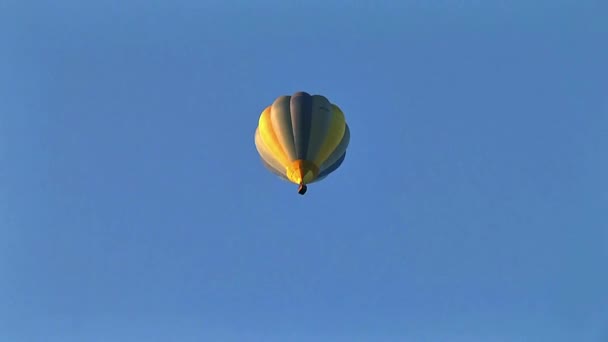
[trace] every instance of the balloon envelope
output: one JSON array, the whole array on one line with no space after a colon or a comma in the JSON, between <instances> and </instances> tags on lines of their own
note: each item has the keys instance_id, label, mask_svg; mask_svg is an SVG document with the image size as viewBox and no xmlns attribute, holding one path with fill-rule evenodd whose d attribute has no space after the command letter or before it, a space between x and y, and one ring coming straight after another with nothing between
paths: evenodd
<instances>
[{"instance_id":1,"label":"balloon envelope","mask_svg":"<svg viewBox=\"0 0 608 342\"><path fill-rule=\"evenodd\" d=\"M282 179L304 186L310 183L320 181L339 168L345 158L350 136L350 132L343 113L338 106L329 102L326 97L319 95L311 95L305 92L298 92L290 96L280 96L261 113L255 135L255 145L265 167Z\"/></svg>"}]
</instances>

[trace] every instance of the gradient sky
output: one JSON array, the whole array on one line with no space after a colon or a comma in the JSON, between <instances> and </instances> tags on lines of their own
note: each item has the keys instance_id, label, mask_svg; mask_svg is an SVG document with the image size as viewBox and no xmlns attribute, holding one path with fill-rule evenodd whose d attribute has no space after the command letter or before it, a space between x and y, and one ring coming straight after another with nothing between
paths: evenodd
<instances>
[{"instance_id":1,"label":"gradient sky","mask_svg":"<svg viewBox=\"0 0 608 342\"><path fill-rule=\"evenodd\" d=\"M0 342L262 341L374 341L501 342L505 341L608 342L608 95L608 4L605 0L425 1L275 1L1 1L0 9ZM260 112L277 97L301 90L326 96L343 109L352 132L346 163L334 174L299 197L296 187L273 176L260 163L252 140Z\"/></svg>"}]
</instances>

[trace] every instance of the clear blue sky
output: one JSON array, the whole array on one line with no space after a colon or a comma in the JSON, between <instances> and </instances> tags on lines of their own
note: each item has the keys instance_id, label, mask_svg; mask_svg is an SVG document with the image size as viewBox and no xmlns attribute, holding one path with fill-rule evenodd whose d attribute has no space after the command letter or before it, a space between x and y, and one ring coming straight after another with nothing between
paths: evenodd
<instances>
[{"instance_id":1,"label":"clear blue sky","mask_svg":"<svg viewBox=\"0 0 608 342\"><path fill-rule=\"evenodd\" d=\"M499 342L505 341L608 342L608 32L607 1L367 1L309 1L301 5L279 1L2 1L0 5L0 336L1 342L278 341L400 341ZM344 109L352 134L346 161L337 172L299 197L294 186L271 175L260 163L252 140L260 112L277 97L301 90L324 95Z\"/></svg>"}]
</instances>

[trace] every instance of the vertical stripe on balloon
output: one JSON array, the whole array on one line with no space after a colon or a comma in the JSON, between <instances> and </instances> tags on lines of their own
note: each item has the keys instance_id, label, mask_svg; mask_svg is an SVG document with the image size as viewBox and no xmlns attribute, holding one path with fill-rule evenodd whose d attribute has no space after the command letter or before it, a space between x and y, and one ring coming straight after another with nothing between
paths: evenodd
<instances>
[{"instance_id":1,"label":"vertical stripe on balloon","mask_svg":"<svg viewBox=\"0 0 608 342\"><path fill-rule=\"evenodd\" d=\"M281 96L275 100L271 107L270 118L271 116L272 127L277 137L279 143L282 147L290 161L296 160L297 158L294 142L294 137L291 119L290 106L290 96Z\"/></svg>"},{"instance_id":2,"label":"vertical stripe on balloon","mask_svg":"<svg viewBox=\"0 0 608 342\"><path fill-rule=\"evenodd\" d=\"M345 152L348 146L350 138L350 132L349 128L347 124L345 124L345 128L344 133L342 139L338 145L330 155L323 163L320 168L321 172L322 172L336 162Z\"/></svg>"},{"instance_id":3,"label":"vertical stripe on balloon","mask_svg":"<svg viewBox=\"0 0 608 342\"><path fill-rule=\"evenodd\" d=\"M289 159L276 135L272 126L271 117L271 108L269 105L262 113L260 117L258 129L263 141L268 148L272 153L275 158L283 165L287 166L289 163Z\"/></svg>"},{"instance_id":4,"label":"vertical stripe on balloon","mask_svg":"<svg viewBox=\"0 0 608 342\"><path fill-rule=\"evenodd\" d=\"M318 95L313 95L313 116L311 122L311 131L310 140L307 159L312 161L316 160L331 124L332 116L331 112L332 108L331 104L325 97ZM316 165L319 167L322 165Z\"/></svg>"},{"instance_id":5,"label":"vertical stripe on balloon","mask_svg":"<svg viewBox=\"0 0 608 342\"><path fill-rule=\"evenodd\" d=\"M311 122L313 114L312 97L308 94L304 92L298 92L291 97L290 104L291 122L293 131L296 159L301 160L306 160L307 158L311 132Z\"/></svg>"},{"instance_id":6,"label":"vertical stripe on balloon","mask_svg":"<svg viewBox=\"0 0 608 342\"><path fill-rule=\"evenodd\" d=\"M264 142L261 136L259 129L255 133L255 143L257 151L260 156L265 162L269 164L275 169L284 173L286 169L286 165L281 162L277 157Z\"/></svg>"},{"instance_id":7,"label":"vertical stripe on balloon","mask_svg":"<svg viewBox=\"0 0 608 342\"><path fill-rule=\"evenodd\" d=\"M320 150L314 161L316 165L322 165L325 161L330 155L337 146L341 140L343 136L345 129L345 120L344 115L340 109L336 106L332 104L332 118L331 123Z\"/></svg>"}]
</instances>

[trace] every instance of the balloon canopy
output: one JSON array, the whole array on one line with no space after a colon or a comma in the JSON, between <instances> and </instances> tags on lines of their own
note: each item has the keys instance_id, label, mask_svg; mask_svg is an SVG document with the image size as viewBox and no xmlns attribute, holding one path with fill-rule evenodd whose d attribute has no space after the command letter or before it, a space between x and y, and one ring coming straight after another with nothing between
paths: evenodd
<instances>
[{"instance_id":1,"label":"balloon canopy","mask_svg":"<svg viewBox=\"0 0 608 342\"><path fill-rule=\"evenodd\" d=\"M345 158L350 136L350 132L343 113L340 108L321 95L311 95L305 92L298 92L290 96L280 96L261 113L255 135L255 145L265 167L281 178L288 181L299 185L298 192L303 195L307 189L307 184L320 181L339 168Z\"/></svg>"}]
</instances>

